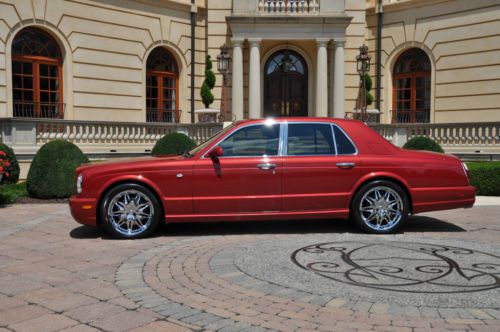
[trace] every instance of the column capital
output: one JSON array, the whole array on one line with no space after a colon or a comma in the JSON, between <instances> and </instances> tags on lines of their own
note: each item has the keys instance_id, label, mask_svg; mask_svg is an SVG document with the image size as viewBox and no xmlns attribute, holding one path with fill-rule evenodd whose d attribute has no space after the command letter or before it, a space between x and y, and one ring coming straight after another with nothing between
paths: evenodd
<instances>
[{"instance_id":1,"label":"column capital","mask_svg":"<svg viewBox=\"0 0 500 332\"><path fill-rule=\"evenodd\" d=\"M327 38L319 38L315 39L317 47L319 48L320 47L326 47L331 39Z\"/></svg>"},{"instance_id":2,"label":"column capital","mask_svg":"<svg viewBox=\"0 0 500 332\"><path fill-rule=\"evenodd\" d=\"M240 38L236 37L237 38L231 38L231 42L234 48L235 45L237 47L242 45L245 39L244 38Z\"/></svg>"},{"instance_id":3,"label":"column capital","mask_svg":"<svg viewBox=\"0 0 500 332\"><path fill-rule=\"evenodd\" d=\"M346 39L347 38L334 38L334 46L335 48L339 47L343 47L345 45Z\"/></svg>"},{"instance_id":4,"label":"column capital","mask_svg":"<svg viewBox=\"0 0 500 332\"><path fill-rule=\"evenodd\" d=\"M262 39L260 38L248 38L248 41L251 47L260 47L260 45L262 41Z\"/></svg>"}]
</instances>

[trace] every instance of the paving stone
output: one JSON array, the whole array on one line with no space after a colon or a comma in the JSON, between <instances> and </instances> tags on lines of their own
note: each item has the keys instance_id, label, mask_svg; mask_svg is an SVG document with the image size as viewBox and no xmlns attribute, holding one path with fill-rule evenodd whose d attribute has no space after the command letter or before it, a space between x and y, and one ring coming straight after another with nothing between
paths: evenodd
<instances>
[{"instance_id":1,"label":"paving stone","mask_svg":"<svg viewBox=\"0 0 500 332\"><path fill-rule=\"evenodd\" d=\"M62 315L54 314L49 314L32 319L10 325L9 328L21 332L25 331L29 332L34 331L41 331L48 332L60 330L69 327L74 326L79 324L78 322Z\"/></svg>"}]
</instances>

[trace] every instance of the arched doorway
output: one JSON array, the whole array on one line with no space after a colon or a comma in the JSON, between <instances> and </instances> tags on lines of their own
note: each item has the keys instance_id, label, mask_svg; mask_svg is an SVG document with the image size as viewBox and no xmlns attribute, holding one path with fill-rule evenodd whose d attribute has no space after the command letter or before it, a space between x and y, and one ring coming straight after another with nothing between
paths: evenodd
<instances>
[{"instance_id":1,"label":"arched doorway","mask_svg":"<svg viewBox=\"0 0 500 332\"><path fill-rule=\"evenodd\" d=\"M425 52L418 48L411 48L402 53L398 58L395 64L393 72L393 112L392 123L430 123L431 82L431 63L429 58Z\"/></svg>"},{"instance_id":2,"label":"arched doorway","mask_svg":"<svg viewBox=\"0 0 500 332\"><path fill-rule=\"evenodd\" d=\"M179 122L180 116L178 92L179 80L179 73L177 64L173 56L164 47L158 47L152 51L147 60L146 89L146 122Z\"/></svg>"},{"instance_id":3,"label":"arched doorway","mask_svg":"<svg viewBox=\"0 0 500 332\"><path fill-rule=\"evenodd\" d=\"M308 71L306 63L301 55L294 51L290 50L282 50L273 54L266 63L264 69L264 117L304 116L308 116Z\"/></svg>"},{"instance_id":4,"label":"arched doorway","mask_svg":"<svg viewBox=\"0 0 500 332\"><path fill-rule=\"evenodd\" d=\"M49 34L42 30L37 28L30 27L22 30L15 36L12 46L12 63L13 117L22 117L64 118L64 110L62 84L62 68L63 58L59 47L56 41Z\"/></svg>"}]
</instances>

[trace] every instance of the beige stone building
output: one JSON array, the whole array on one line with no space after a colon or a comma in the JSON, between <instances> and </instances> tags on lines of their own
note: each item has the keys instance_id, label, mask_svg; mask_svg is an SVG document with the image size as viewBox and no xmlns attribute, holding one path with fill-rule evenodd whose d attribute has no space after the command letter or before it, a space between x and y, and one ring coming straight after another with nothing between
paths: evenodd
<instances>
[{"instance_id":1,"label":"beige stone building","mask_svg":"<svg viewBox=\"0 0 500 332\"><path fill-rule=\"evenodd\" d=\"M216 60L221 44L229 45L232 62L224 94L224 108L227 119L290 115L305 116L343 116L353 110L358 93L359 76L356 70L356 56L361 45L367 43L372 57L371 75L375 86L371 93L379 97L371 107L380 106L382 123L401 122L459 122L500 121L498 97L500 93L500 0L383 0L380 5L376 0L197 0L192 3L188 0L1 0L0 5L0 118L35 117L54 117L69 120L86 120L132 122L190 122L192 109L203 108L199 92L204 76L204 61L207 54ZM381 16L380 93L377 93L377 40L378 12ZM215 68L217 76L213 108L221 109L222 78ZM191 38L194 38L194 105L191 105ZM194 17L194 37L191 33L192 13Z\"/></svg>"}]
</instances>

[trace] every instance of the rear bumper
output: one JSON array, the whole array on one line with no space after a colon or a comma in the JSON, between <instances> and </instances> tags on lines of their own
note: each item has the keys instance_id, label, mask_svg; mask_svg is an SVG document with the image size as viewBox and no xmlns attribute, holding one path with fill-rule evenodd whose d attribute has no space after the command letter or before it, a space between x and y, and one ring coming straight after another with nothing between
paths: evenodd
<instances>
[{"instance_id":1,"label":"rear bumper","mask_svg":"<svg viewBox=\"0 0 500 332\"><path fill-rule=\"evenodd\" d=\"M412 190L413 208L413 214L424 212L443 210L461 208L470 208L475 204L476 191L475 187L469 186L465 186L461 187L451 187L429 188L421 188Z\"/></svg>"},{"instance_id":2,"label":"rear bumper","mask_svg":"<svg viewBox=\"0 0 500 332\"><path fill-rule=\"evenodd\" d=\"M90 198L81 198L77 196L70 196L69 203L71 214L76 221L82 224L93 226L97 226L96 212L96 199Z\"/></svg>"}]
</instances>

